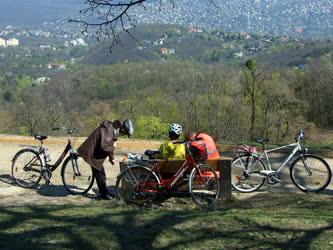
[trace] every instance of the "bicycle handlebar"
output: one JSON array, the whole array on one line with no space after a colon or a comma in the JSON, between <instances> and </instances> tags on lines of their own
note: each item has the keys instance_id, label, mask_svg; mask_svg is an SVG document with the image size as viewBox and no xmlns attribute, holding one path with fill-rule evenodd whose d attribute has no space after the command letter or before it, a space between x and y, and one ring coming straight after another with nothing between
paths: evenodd
<instances>
[{"instance_id":1,"label":"bicycle handlebar","mask_svg":"<svg viewBox=\"0 0 333 250\"><path fill-rule=\"evenodd\" d=\"M66 130L68 135L70 135L75 133L79 130L77 128L73 128L59 127L54 127L56 128L52 128L52 131Z\"/></svg>"},{"instance_id":2,"label":"bicycle handlebar","mask_svg":"<svg viewBox=\"0 0 333 250\"><path fill-rule=\"evenodd\" d=\"M300 132L297 134L295 138L296 142L300 141L304 139L305 135L304 129L302 128Z\"/></svg>"}]
</instances>

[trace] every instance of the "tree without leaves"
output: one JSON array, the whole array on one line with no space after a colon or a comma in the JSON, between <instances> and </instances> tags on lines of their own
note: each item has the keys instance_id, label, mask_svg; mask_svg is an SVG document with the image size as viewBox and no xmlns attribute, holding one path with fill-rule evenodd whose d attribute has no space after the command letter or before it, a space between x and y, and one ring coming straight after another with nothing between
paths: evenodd
<instances>
[{"instance_id":1,"label":"tree without leaves","mask_svg":"<svg viewBox=\"0 0 333 250\"><path fill-rule=\"evenodd\" d=\"M245 82L245 91L246 95L249 95L251 107L251 111L250 128L249 132L250 136L250 140L254 140L254 129L256 118L256 114L257 106L256 104L259 97L260 92L262 89L262 85L265 80L267 76L263 75L264 71L258 72L255 61L253 60L249 60L246 62L246 66L247 70L244 70Z\"/></svg>"},{"instance_id":2,"label":"tree without leaves","mask_svg":"<svg viewBox=\"0 0 333 250\"><path fill-rule=\"evenodd\" d=\"M89 28L95 28L96 36L99 42L100 39L104 40L111 37L111 41L110 51L115 44L121 44L121 40L120 35L124 32L126 33L134 39L135 39L130 32L130 29L135 27L137 22L136 18L130 13L132 9L138 8L142 8L145 10L145 4L148 0L85 0L86 7L80 11L80 13L84 19L70 19L69 21L81 24L83 27L82 33L87 33ZM177 1L173 0L159 0L159 9L161 12L161 8L167 1L174 7ZM215 8L218 8L214 0L208 0L211 5Z\"/></svg>"}]
</instances>

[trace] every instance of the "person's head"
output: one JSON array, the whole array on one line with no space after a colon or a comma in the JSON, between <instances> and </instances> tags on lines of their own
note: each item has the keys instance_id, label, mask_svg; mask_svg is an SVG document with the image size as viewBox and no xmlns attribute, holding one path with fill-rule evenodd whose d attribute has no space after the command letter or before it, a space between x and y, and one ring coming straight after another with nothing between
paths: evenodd
<instances>
[{"instance_id":1,"label":"person's head","mask_svg":"<svg viewBox=\"0 0 333 250\"><path fill-rule=\"evenodd\" d=\"M119 131L119 133L123 135L127 135L129 137L133 134L134 130L134 127L132 121L129 119L127 119L123 121L118 120L114 121L113 124L114 129Z\"/></svg>"},{"instance_id":2,"label":"person's head","mask_svg":"<svg viewBox=\"0 0 333 250\"><path fill-rule=\"evenodd\" d=\"M186 132L185 135L185 140L190 141L194 141L195 139L196 133L192 132Z\"/></svg>"},{"instance_id":3,"label":"person's head","mask_svg":"<svg viewBox=\"0 0 333 250\"><path fill-rule=\"evenodd\" d=\"M175 123L171 125L169 129L169 138L172 140L178 140L182 132L182 128L180 124Z\"/></svg>"}]
</instances>

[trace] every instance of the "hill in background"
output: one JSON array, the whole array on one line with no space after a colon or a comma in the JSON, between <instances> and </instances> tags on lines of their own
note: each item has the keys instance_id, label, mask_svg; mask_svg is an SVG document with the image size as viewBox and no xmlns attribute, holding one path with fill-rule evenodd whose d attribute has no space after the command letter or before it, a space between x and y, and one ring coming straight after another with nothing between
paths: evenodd
<instances>
[{"instance_id":1,"label":"hill in background","mask_svg":"<svg viewBox=\"0 0 333 250\"><path fill-rule=\"evenodd\" d=\"M116 45L112 48L112 53L110 53L110 43L98 44L91 48L81 61L85 64L101 65L122 62L155 61L178 59L198 61L204 63L224 63L241 64L248 58L256 58L266 64L274 66L298 66L306 63L309 58L317 58L333 51L333 43L329 40L324 41L300 40L278 36L259 35L255 35L243 32L239 33L233 32L228 32L221 30L207 31L197 28L188 28L172 25L140 25L130 32L136 38L134 39L126 34L122 35L122 44Z\"/></svg>"},{"instance_id":2,"label":"hill in background","mask_svg":"<svg viewBox=\"0 0 333 250\"><path fill-rule=\"evenodd\" d=\"M256 0L214 0L218 8L214 7L211 3L211 1L189 0L174 1L162 1L163 5L160 10L160 1L152 0L147 0L142 7L134 8L130 13L140 23L163 24L175 24L188 27L193 26L198 26L207 29L222 29L237 32L247 32L259 34L281 35L285 35L297 37L333 38L333 2L330 0ZM58 0L54 1L50 0L0 0L0 25L24 25L39 24L45 21L53 21L59 19L66 19L78 15L80 9L84 8L84 0Z\"/></svg>"}]
</instances>

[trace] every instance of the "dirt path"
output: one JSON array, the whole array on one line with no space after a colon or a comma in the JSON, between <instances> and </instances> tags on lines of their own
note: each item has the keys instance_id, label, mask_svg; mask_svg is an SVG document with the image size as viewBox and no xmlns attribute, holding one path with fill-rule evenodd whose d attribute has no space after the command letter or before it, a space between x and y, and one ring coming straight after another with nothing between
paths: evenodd
<instances>
[{"instance_id":1,"label":"dirt path","mask_svg":"<svg viewBox=\"0 0 333 250\"><path fill-rule=\"evenodd\" d=\"M68 194L62 184L60 173L61 166L54 172L51 180L52 184L46 186L44 180L41 181L41 185L36 189L26 189L16 186L13 182L10 175L11 161L16 152L22 148L19 144L27 144L22 141L15 141L15 143L0 140L0 206L12 206L35 205L59 205L72 204L81 205L101 201L97 198L98 190L95 184L87 196L76 196ZM146 142L142 143L132 143L126 142L120 144L116 158L117 162L115 166L111 166L107 161L105 165L109 185L111 186L115 184L117 174L119 173L119 162L123 157L122 152L135 152L142 153L145 148L152 148L156 147L156 143L150 144ZM282 178L285 181L283 185L269 187L265 186L261 188L261 192L266 192L297 191L291 183L288 172L284 171ZM54 143L50 143L48 147L51 154L51 158L55 161L59 155L60 155L66 144L66 140L61 140ZM333 182L331 182L328 189L321 195L326 196L330 199L333 199ZM235 196L239 198L248 197L256 194L239 194L235 193ZM333 159L328 159L330 165L333 166ZM34 141L28 141L29 145Z\"/></svg>"},{"instance_id":2,"label":"dirt path","mask_svg":"<svg viewBox=\"0 0 333 250\"><path fill-rule=\"evenodd\" d=\"M95 184L87 196L76 196L68 194L64 187L63 187L60 174L61 166L52 174L51 185L45 185L45 182L42 178L41 185L36 189L27 189L16 186L14 182L12 181L10 173L11 169L11 160L17 151L22 148L20 145L12 143L0 143L0 206L38 205L46 205L57 204L61 205L68 204L85 204L91 202L95 202L99 199L96 199L98 192L97 186ZM113 166L106 161L105 165L107 172L108 184L113 185L115 182L115 178L119 172L118 164ZM57 144L53 144L47 145L51 154L51 159L55 161L63 150L66 143L61 143ZM122 159L122 155L116 155L117 164Z\"/></svg>"}]
</instances>

